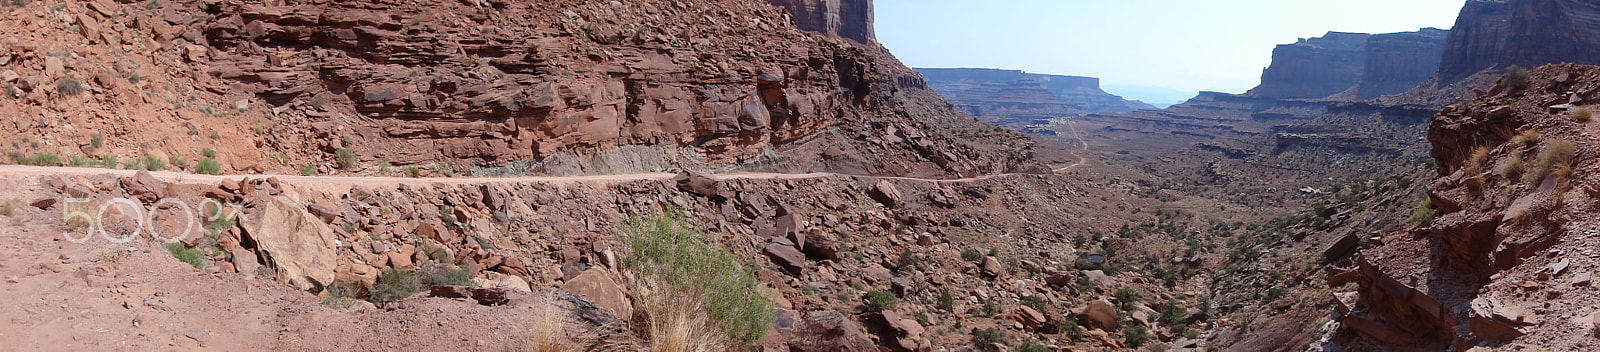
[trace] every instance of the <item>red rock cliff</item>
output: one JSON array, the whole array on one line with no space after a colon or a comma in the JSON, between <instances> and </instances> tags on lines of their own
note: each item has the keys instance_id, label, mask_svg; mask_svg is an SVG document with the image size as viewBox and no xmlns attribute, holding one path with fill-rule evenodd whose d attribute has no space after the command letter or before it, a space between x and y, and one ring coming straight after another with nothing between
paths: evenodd
<instances>
[{"instance_id":1,"label":"red rock cliff","mask_svg":"<svg viewBox=\"0 0 1600 352\"><path fill-rule=\"evenodd\" d=\"M863 43L870 43L875 41L873 22L873 0L767 0L772 4L780 6L788 10L795 25L805 30L833 35L854 40Z\"/></svg>"}]
</instances>

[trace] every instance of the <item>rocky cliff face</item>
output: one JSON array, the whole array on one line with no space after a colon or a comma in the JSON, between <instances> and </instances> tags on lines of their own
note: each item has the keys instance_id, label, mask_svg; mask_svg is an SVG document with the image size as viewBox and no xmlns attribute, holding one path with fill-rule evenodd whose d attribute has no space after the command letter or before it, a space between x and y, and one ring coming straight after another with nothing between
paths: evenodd
<instances>
[{"instance_id":1,"label":"rocky cliff face","mask_svg":"<svg viewBox=\"0 0 1600 352\"><path fill-rule=\"evenodd\" d=\"M153 6L133 6L106 1L77 3L59 9L29 6L10 13L51 12L71 21L55 24L8 16L0 33L21 40L4 51L7 93L27 103L0 108L12 110L43 106L62 123L9 125L18 155L46 151L63 155L200 159L202 149L215 149L225 169L250 171L399 172L389 166L486 173L604 173L664 170L680 167L783 171L841 171L854 173L947 176L1014 170L1028 159L1026 150L996 146L1029 144L1018 135L995 132L994 139L965 133L957 142L945 129L987 129L953 111L923 108L941 104L912 73L879 46L838 40L800 30L784 19L783 9L758 0L698 5L664 1L619 3L569 2L447 2L425 5L394 1L336 1L288 6L275 2L166 1ZM838 5L842 36L870 38L870 2ZM55 143L25 143L25 135L43 136ZM59 78L75 83L70 91L54 89ZM119 121L91 122L93 116L117 116ZM349 149L352 158L336 160L341 149Z\"/></svg>"},{"instance_id":2,"label":"rocky cliff face","mask_svg":"<svg viewBox=\"0 0 1600 352\"><path fill-rule=\"evenodd\" d=\"M1365 54L1369 34L1330 32L1322 37L1303 39L1296 43L1280 45L1273 50L1272 65L1263 71L1260 85L1249 91L1249 95L1272 98L1317 98L1329 96L1345 90L1361 80L1366 61Z\"/></svg>"},{"instance_id":3,"label":"rocky cliff face","mask_svg":"<svg viewBox=\"0 0 1600 352\"><path fill-rule=\"evenodd\" d=\"M1016 70L957 68L918 68L930 87L942 96L959 105L971 115L1012 128L1021 128L1045 119L1095 112L1126 112L1141 109L1155 109L1139 101L1130 101L1100 90L1098 78L1073 76L1034 74Z\"/></svg>"},{"instance_id":4,"label":"rocky cliff face","mask_svg":"<svg viewBox=\"0 0 1600 352\"><path fill-rule=\"evenodd\" d=\"M1470 1L1463 7L1449 41L1439 73L1443 85L1453 83L1485 69L1515 65L1531 67L1552 63L1600 64L1600 6L1592 2L1572 0L1511 0L1507 1Z\"/></svg>"},{"instance_id":5,"label":"rocky cliff face","mask_svg":"<svg viewBox=\"0 0 1600 352\"><path fill-rule=\"evenodd\" d=\"M827 34L850 39L863 43L871 43L875 41L873 4L873 0L767 0L788 10L795 25L805 30Z\"/></svg>"},{"instance_id":6,"label":"rocky cliff face","mask_svg":"<svg viewBox=\"0 0 1600 352\"><path fill-rule=\"evenodd\" d=\"M1533 344L1552 350L1583 350L1600 327L1592 308L1595 297L1589 289L1596 265L1591 249L1596 245L1595 202L1594 153L1597 139L1592 123L1575 108L1600 103L1600 67L1565 64L1537 68L1525 88L1502 84L1473 102L1449 106L1432 119L1428 137L1438 169L1436 179L1428 186L1429 202L1413 216L1420 224L1384 235L1362 252L1349 278L1360 284L1352 300L1342 300L1343 326L1369 342L1392 347L1440 349L1456 346Z\"/></svg>"},{"instance_id":7,"label":"rocky cliff face","mask_svg":"<svg viewBox=\"0 0 1600 352\"><path fill-rule=\"evenodd\" d=\"M1403 93L1432 76L1438 69L1448 31L1431 28L1425 28L1416 32L1405 32L1373 35L1367 40L1365 56L1366 60L1360 82L1354 87L1355 99L1369 99L1384 95Z\"/></svg>"},{"instance_id":8,"label":"rocky cliff face","mask_svg":"<svg viewBox=\"0 0 1600 352\"><path fill-rule=\"evenodd\" d=\"M1473 74L1496 65L1505 43L1511 9L1509 3L1502 1L1468 1L1463 7L1447 40L1438 73L1441 83L1454 82Z\"/></svg>"}]
</instances>

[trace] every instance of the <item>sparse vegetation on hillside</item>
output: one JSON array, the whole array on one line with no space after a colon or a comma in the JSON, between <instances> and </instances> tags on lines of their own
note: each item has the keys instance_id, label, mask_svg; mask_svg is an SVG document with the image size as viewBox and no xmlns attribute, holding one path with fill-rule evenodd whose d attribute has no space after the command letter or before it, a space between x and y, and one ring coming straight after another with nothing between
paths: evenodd
<instances>
[{"instance_id":1,"label":"sparse vegetation on hillside","mask_svg":"<svg viewBox=\"0 0 1600 352\"><path fill-rule=\"evenodd\" d=\"M1512 65L1506 69L1506 70L1500 81L1508 87L1515 89L1521 89L1526 87L1530 83L1531 75L1529 70L1516 65Z\"/></svg>"},{"instance_id":2,"label":"sparse vegetation on hillside","mask_svg":"<svg viewBox=\"0 0 1600 352\"><path fill-rule=\"evenodd\" d=\"M336 162L339 169L346 170L353 168L355 165L357 160L354 151L348 148L340 148L335 151Z\"/></svg>"},{"instance_id":3,"label":"sparse vegetation on hillside","mask_svg":"<svg viewBox=\"0 0 1600 352\"><path fill-rule=\"evenodd\" d=\"M626 245L623 267L632 272L639 295L639 312L647 323L642 327L654 344L714 347L722 340L733 346L750 346L762 337L770 324L772 303L756 292L756 284L752 270L744 266L737 255L711 240L678 211L669 209L656 214L634 218L622 227L622 236ZM716 330L716 334L694 331L698 326Z\"/></svg>"},{"instance_id":4,"label":"sparse vegetation on hillside","mask_svg":"<svg viewBox=\"0 0 1600 352\"><path fill-rule=\"evenodd\" d=\"M66 96L74 96L83 93L86 89L83 81L74 77L68 76L57 80L56 85L58 92Z\"/></svg>"},{"instance_id":5,"label":"sparse vegetation on hillside","mask_svg":"<svg viewBox=\"0 0 1600 352\"><path fill-rule=\"evenodd\" d=\"M422 290L421 285L415 274L408 270L390 267L384 270L380 275L375 285L371 288L368 300L377 303L392 302L412 295Z\"/></svg>"},{"instance_id":6,"label":"sparse vegetation on hillside","mask_svg":"<svg viewBox=\"0 0 1600 352\"><path fill-rule=\"evenodd\" d=\"M195 166L194 172L200 174L219 175L221 172L221 166L215 159L208 157L201 160Z\"/></svg>"},{"instance_id":7,"label":"sparse vegetation on hillside","mask_svg":"<svg viewBox=\"0 0 1600 352\"><path fill-rule=\"evenodd\" d=\"M181 242L171 242L164 245L166 251L179 260L192 266L198 270L204 270L204 266L200 253Z\"/></svg>"},{"instance_id":8,"label":"sparse vegetation on hillside","mask_svg":"<svg viewBox=\"0 0 1600 352\"><path fill-rule=\"evenodd\" d=\"M1591 120L1593 112L1590 108L1586 107L1580 107L1572 110L1572 115L1574 120L1581 123L1585 123Z\"/></svg>"},{"instance_id":9,"label":"sparse vegetation on hillside","mask_svg":"<svg viewBox=\"0 0 1600 352\"><path fill-rule=\"evenodd\" d=\"M18 164L24 165L41 166L61 166L61 160L58 154L47 152L38 152L30 156L23 157L19 154L13 154L12 156Z\"/></svg>"}]
</instances>

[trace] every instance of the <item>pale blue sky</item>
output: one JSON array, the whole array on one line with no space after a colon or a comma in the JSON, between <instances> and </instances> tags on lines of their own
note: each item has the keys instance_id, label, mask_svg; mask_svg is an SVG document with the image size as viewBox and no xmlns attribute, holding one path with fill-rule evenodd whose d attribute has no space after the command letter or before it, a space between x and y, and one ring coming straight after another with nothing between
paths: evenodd
<instances>
[{"instance_id":1,"label":"pale blue sky","mask_svg":"<svg viewBox=\"0 0 1600 352\"><path fill-rule=\"evenodd\" d=\"M1357 0L1335 1L1273 0L875 0L877 39L911 67L978 67L1020 69L1032 72L1100 77L1104 86L1139 86L1171 88L1184 91L1215 90L1240 93L1256 85L1262 69L1269 65L1272 47L1332 31L1372 33L1412 31L1425 27L1449 29L1465 0Z\"/></svg>"}]
</instances>

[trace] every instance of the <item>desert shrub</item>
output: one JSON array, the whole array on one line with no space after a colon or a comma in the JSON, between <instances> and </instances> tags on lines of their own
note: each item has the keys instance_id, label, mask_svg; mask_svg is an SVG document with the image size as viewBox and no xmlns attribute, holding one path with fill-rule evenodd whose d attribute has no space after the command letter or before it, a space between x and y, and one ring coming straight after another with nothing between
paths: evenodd
<instances>
[{"instance_id":1,"label":"desert shrub","mask_svg":"<svg viewBox=\"0 0 1600 352\"><path fill-rule=\"evenodd\" d=\"M1540 133L1536 130L1532 129L1528 129L1521 132L1512 138L1511 143L1514 145L1533 145L1539 142L1542 138Z\"/></svg>"},{"instance_id":2,"label":"desert shrub","mask_svg":"<svg viewBox=\"0 0 1600 352\"><path fill-rule=\"evenodd\" d=\"M909 250L904 250L899 256L897 262L898 268L905 268L914 266L922 261L922 258Z\"/></svg>"},{"instance_id":3,"label":"desert shrub","mask_svg":"<svg viewBox=\"0 0 1600 352\"><path fill-rule=\"evenodd\" d=\"M1431 198L1429 199L1425 199L1419 207L1412 212L1409 221L1412 224L1419 224L1428 220L1432 217L1435 211L1431 206Z\"/></svg>"},{"instance_id":4,"label":"desert shrub","mask_svg":"<svg viewBox=\"0 0 1600 352\"><path fill-rule=\"evenodd\" d=\"M74 77L69 76L59 79L56 83L57 91L63 95L70 96L74 96L83 93L86 89L83 81Z\"/></svg>"},{"instance_id":5,"label":"desert shrub","mask_svg":"<svg viewBox=\"0 0 1600 352\"><path fill-rule=\"evenodd\" d=\"M947 291L941 291L939 295L936 300L936 308L948 312L952 312L954 309L954 297Z\"/></svg>"},{"instance_id":6,"label":"desert shrub","mask_svg":"<svg viewBox=\"0 0 1600 352\"><path fill-rule=\"evenodd\" d=\"M422 267L422 276L423 284L428 287L439 286L475 286L478 284L472 280L472 272L467 269L448 264L429 264Z\"/></svg>"},{"instance_id":7,"label":"desert shrub","mask_svg":"<svg viewBox=\"0 0 1600 352\"><path fill-rule=\"evenodd\" d=\"M186 159L175 153L170 153L169 158L170 164L173 166L175 170L179 170L188 169L189 163Z\"/></svg>"},{"instance_id":8,"label":"desert shrub","mask_svg":"<svg viewBox=\"0 0 1600 352\"><path fill-rule=\"evenodd\" d=\"M978 261L982 259L984 255L981 251L972 248L968 248L963 250L960 254L963 259L969 261Z\"/></svg>"},{"instance_id":9,"label":"desert shrub","mask_svg":"<svg viewBox=\"0 0 1600 352\"><path fill-rule=\"evenodd\" d=\"M1124 343L1131 348L1138 348L1148 341L1150 337L1149 335L1148 328L1142 325L1133 324L1125 332Z\"/></svg>"},{"instance_id":10,"label":"desert shrub","mask_svg":"<svg viewBox=\"0 0 1600 352\"><path fill-rule=\"evenodd\" d=\"M18 201L14 199L13 200L9 200L0 205L0 216L12 216L15 212L18 207Z\"/></svg>"},{"instance_id":11,"label":"desert shrub","mask_svg":"<svg viewBox=\"0 0 1600 352\"><path fill-rule=\"evenodd\" d=\"M361 293L358 285L346 282L339 282L337 281L332 284L328 285L320 303L323 305L338 309L349 309L359 302L358 297L360 297Z\"/></svg>"},{"instance_id":12,"label":"desert shrub","mask_svg":"<svg viewBox=\"0 0 1600 352\"><path fill-rule=\"evenodd\" d=\"M202 151L202 155L207 158L215 158L216 156L216 152L214 149L210 148L203 148Z\"/></svg>"},{"instance_id":13,"label":"desert shrub","mask_svg":"<svg viewBox=\"0 0 1600 352\"><path fill-rule=\"evenodd\" d=\"M194 172L200 174L219 175L221 172L221 166L216 160L210 157L206 157L198 162L195 167Z\"/></svg>"},{"instance_id":14,"label":"desert shrub","mask_svg":"<svg viewBox=\"0 0 1600 352\"><path fill-rule=\"evenodd\" d=\"M58 154L47 152L37 152L31 156L19 158L12 156L17 159L17 163L22 165L45 166L61 166L61 160Z\"/></svg>"},{"instance_id":15,"label":"desert shrub","mask_svg":"<svg viewBox=\"0 0 1600 352\"><path fill-rule=\"evenodd\" d=\"M152 155L147 155L137 160L135 164L136 168L142 168L149 171L159 171L165 168L165 162L161 159Z\"/></svg>"},{"instance_id":16,"label":"desert shrub","mask_svg":"<svg viewBox=\"0 0 1600 352\"><path fill-rule=\"evenodd\" d=\"M1131 288L1120 288L1112 294L1119 304L1122 310L1132 310L1138 299L1137 295Z\"/></svg>"},{"instance_id":17,"label":"desert shrub","mask_svg":"<svg viewBox=\"0 0 1600 352\"><path fill-rule=\"evenodd\" d=\"M407 177L416 178L421 176L421 172L420 168L416 167L405 167L403 170Z\"/></svg>"},{"instance_id":18,"label":"desert shrub","mask_svg":"<svg viewBox=\"0 0 1600 352\"><path fill-rule=\"evenodd\" d=\"M302 165L300 168L300 175L305 176L313 176L318 174L318 171L315 166L311 165Z\"/></svg>"},{"instance_id":19,"label":"desert shrub","mask_svg":"<svg viewBox=\"0 0 1600 352\"><path fill-rule=\"evenodd\" d=\"M379 277L377 281L370 290L370 294L368 300L377 303L390 302L408 297L422 290L421 286L415 274L407 270L392 267L384 270Z\"/></svg>"},{"instance_id":20,"label":"desert shrub","mask_svg":"<svg viewBox=\"0 0 1600 352\"><path fill-rule=\"evenodd\" d=\"M93 133L91 136L91 149L97 149L103 147L104 140L102 136L98 133Z\"/></svg>"},{"instance_id":21,"label":"desert shrub","mask_svg":"<svg viewBox=\"0 0 1600 352\"><path fill-rule=\"evenodd\" d=\"M91 167L97 164L96 161L87 157L75 155L69 158L68 165L74 167Z\"/></svg>"},{"instance_id":22,"label":"desert shrub","mask_svg":"<svg viewBox=\"0 0 1600 352\"><path fill-rule=\"evenodd\" d=\"M1061 328L1062 333L1066 335L1072 342L1079 342L1083 337L1084 330L1082 328L1075 317L1070 316L1065 318Z\"/></svg>"},{"instance_id":23,"label":"desert shrub","mask_svg":"<svg viewBox=\"0 0 1600 352\"><path fill-rule=\"evenodd\" d=\"M171 242L164 245L166 251L179 260L192 266L198 270L203 270L204 268L200 253L180 242Z\"/></svg>"},{"instance_id":24,"label":"desert shrub","mask_svg":"<svg viewBox=\"0 0 1600 352\"><path fill-rule=\"evenodd\" d=\"M1580 107L1572 110L1572 115L1575 121L1580 122L1587 122L1591 120L1593 112L1590 108L1584 107Z\"/></svg>"},{"instance_id":25,"label":"desert shrub","mask_svg":"<svg viewBox=\"0 0 1600 352\"><path fill-rule=\"evenodd\" d=\"M1015 350L1017 352L1050 352L1054 351L1049 348L1039 344L1033 341L1029 341L1024 343Z\"/></svg>"},{"instance_id":26,"label":"desert shrub","mask_svg":"<svg viewBox=\"0 0 1600 352\"><path fill-rule=\"evenodd\" d=\"M867 293L866 298L867 307L873 311L883 311L891 309L898 303L898 297L891 292L879 290L875 290Z\"/></svg>"},{"instance_id":27,"label":"desert shrub","mask_svg":"<svg viewBox=\"0 0 1600 352\"><path fill-rule=\"evenodd\" d=\"M718 340L725 340L736 346L749 346L762 338L770 324L772 303L757 292L754 272L742 264L739 256L713 241L679 211L667 209L649 216L636 216L625 224L621 231L625 246L623 268L632 273L637 287L643 287L640 313L645 314L649 325L644 327L654 343L696 343L688 339L708 334L693 331L697 325L720 332ZM705 319L704 324L696 323L694 319ZM663 323L682 323L679 327ZM716 345L715 341L703 341Z\"/></svg>"},{"instance_id":28,"label":"desert shrub","mask_svg":"<svg viewBox=\"0 0 1600 352\"><path fill-rule=\"evenodd\" d=\"M346 148L340 148L335 151L336 162L339 168L347 170L355 166L357 159L353 150Z\"/></svg>"},{"instance_id":29,"label":"desert shrub","mask_svg":"<svg viewBox=\"0 0 1600 352\"><path fill-rule=\"evenodd\" d=\"M997 328L985 328L983 329L975 328L970 332L971 338L971 342L974 348L980 351L999 351L997 345L1009 344L1009 337L1002 331Z\"/></svg>"},{"instance_id":30,"label":"desert shrub","mask_svg":"<svg viewBox=\"0 0 1600 352\"><path fill-rule=\"evenodd\" d=\"M1513 64L1512 66L1508 67L1501 79L1506 86L1515 89L1525 88L1529 83L1531 78L1531 74L1529 70Z\"/></svg>"},{"instance_id":31,"label":"desert shrub","mask_svg":"<svg viewBox=\"0 0 1600 352\"><path fill-rule=\"evenodd\" d=\"M116 156L112 155L105 155L101 157L100 165L102 168L113 169L117 168L118 164L118 160Z\"/></svg>"},{"instance_id":32,"label":"desert shrub","mask_svg":"<svg viewBox=\"0 0 1600 352\"><path fill-rule=\"evenodd\" d=\"M1038 296L1028 295L1023 295L1020 299L1022 305L1027 306L1037 311L1042 313L1047 311L1048 303L1042 298Z\"/></svg>"}]
</instances>

